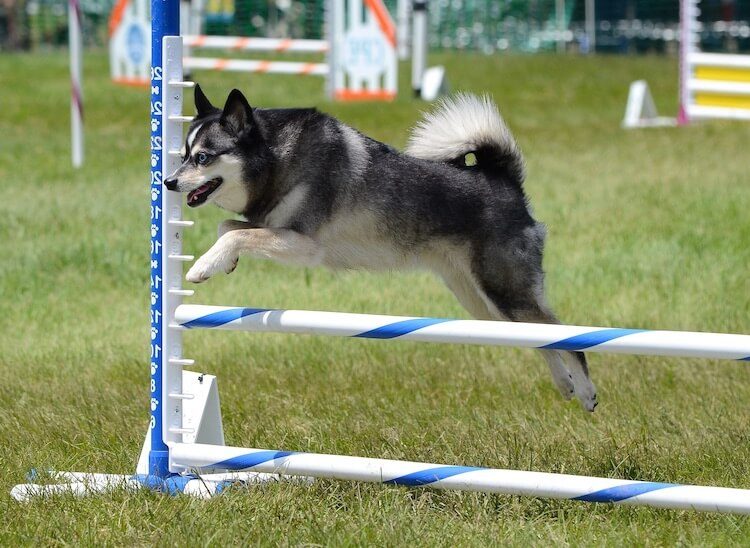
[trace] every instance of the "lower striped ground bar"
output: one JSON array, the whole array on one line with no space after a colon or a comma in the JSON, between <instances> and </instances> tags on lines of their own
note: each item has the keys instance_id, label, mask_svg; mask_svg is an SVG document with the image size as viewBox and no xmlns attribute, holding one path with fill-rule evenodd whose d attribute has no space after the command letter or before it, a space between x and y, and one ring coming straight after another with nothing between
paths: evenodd
<instances>
[{"instance_id":1,"label":"lower striped ground bar","mask_svg":"<svg viewBox=\"0 0 750 548\"><path fill-rule=\"evenodd\" d=\"M222 471L248 471L297 476L350 480L416 487L424 486L438 489L489 492L504 494L594 502L728 513L750 514L750 490L625 480L547 473L446 465L370 458L193 444L176 444L170 448L171 466L199 472Z\"/></svg>"},{"instance_id":2,"label":"lower striped ground bar","mask_svg":"<svg viewBox=\"0 0 750 548\"><path fill-rule=\"evenodd\" d=\"M407 317L315 311L283 310L185 304L177 307L171 328L198 328L323 335L379 339L395 339L428 342L510 346L559 350L724 359L750 361L750 335L676 331L629 329L510 322Z\"/></svg>"}]
</instances>

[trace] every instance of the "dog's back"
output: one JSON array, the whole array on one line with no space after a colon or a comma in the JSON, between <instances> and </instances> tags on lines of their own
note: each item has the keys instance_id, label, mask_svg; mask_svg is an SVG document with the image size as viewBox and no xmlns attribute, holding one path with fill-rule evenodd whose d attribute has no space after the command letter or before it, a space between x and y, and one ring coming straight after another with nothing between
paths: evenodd
<instances>
[{"instance_id":1,"label":"dog's back","mask_svg":"<svg viewBox=\"0 0 750 548\"><path fill-rule=\"evenodd\" d=\"M315 161L304 160L305 154L294 155L296 168L318 173L309 178L307 198L296 219L300 229L317 238L328 251L324 263L331 267L383 269L411 266L439 269L443 258L460 254L468 259L471 250L481 248L487 241L504 241L530 234L530 246L540 248L544 229L530 217L522 185L524 174L523 160L512 136L489 99L460 94L429 115L414 129L406 153L401 153L325 115L300 135L297 150L315 150ZM475 165L466 165L465 156L471 152L477 157ZM305 139L318 138L316 147L303 144Z\"/></svg>"}]
</instances>

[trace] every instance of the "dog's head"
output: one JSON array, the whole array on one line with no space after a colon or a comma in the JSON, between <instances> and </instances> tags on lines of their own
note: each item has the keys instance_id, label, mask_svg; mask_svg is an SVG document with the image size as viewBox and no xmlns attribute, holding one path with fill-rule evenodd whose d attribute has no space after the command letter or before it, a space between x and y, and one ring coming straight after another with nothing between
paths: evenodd
<instances>
[{"instance_id":1,"label":"dog's head","mask_svg":"<svg viewBox=\"0 0 750 548\"><path fill-rule=\"evenodd\" d=\"M269 154L256 122L253 110L242 93L235 89L230 93L222 110L213 106L202 91L199 85L195 85L195 103L197 114L188 130L182 154L182 165L163 182L169 190L187 193L187 206L196 207L211 202L222 208L238 213L245 211L268 164Z\"/></svg>"}]
</instances>

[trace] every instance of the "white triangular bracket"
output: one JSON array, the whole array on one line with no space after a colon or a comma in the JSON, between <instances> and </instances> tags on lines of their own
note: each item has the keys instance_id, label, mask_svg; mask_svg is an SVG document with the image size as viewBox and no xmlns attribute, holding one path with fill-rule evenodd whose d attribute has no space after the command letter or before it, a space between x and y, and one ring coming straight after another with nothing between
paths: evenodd
<instances>
[{"instance_id":1,"label":"white triangular bracket","mask_svg":"<svg viewBox=\"0 0 750 548\"><path fill-rule=\"evenodd\" d=\"M441 66L434 66L425 70L422 76L421 89L420 94L422 99L426 101L433 101L440 96L445 95L449 92L448 84L445 73L445 67Z\"/></svg>"},{"instance_id":2,"label":"white triangular bracket","mask_svg":"<svg viewBox=\"0 0 750 548\"><path fill-rule=\"evenodd\" d=\"M182 400L182 411L183 443L196 443L225 446L217 381L216 376L183 370L182 389L182 394L170 394L169 398L178 398ZM151 442L149 429L146 436L138 462L136 474L148 475L148 458Z\"/></svg>"},{"instance_id":3,"label":"white triangular bracket","mask_svg":"<svg viewBox=\"0 0 750 548\"><path fill-rule=\"evenodd\" d=\"M629 91L625 114L622 124L622 128L664 127L664 126L676 126L676 119L668 117L659 117L648 85L645 80L639 80L631 83Z\"/></svg>"}]
</instances>

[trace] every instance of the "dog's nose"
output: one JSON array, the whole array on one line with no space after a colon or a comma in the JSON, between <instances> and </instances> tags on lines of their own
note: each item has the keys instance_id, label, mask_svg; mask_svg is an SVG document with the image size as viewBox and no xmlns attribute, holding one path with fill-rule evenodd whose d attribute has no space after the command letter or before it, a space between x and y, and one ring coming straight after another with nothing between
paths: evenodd
<instances>
[{"instance_id":1,"label":"dog's nose","mask_svg":"<svg viewBox=\"0 0 750 548\"><path fill-rule=\"evenodd\" d=\"M167 179L164 181L164 185L166 186L168 190L173 191L175 190L177 186L177 182L178 182L176 178L170 178L172 179Z\"/></svg>"}]
</instances>

